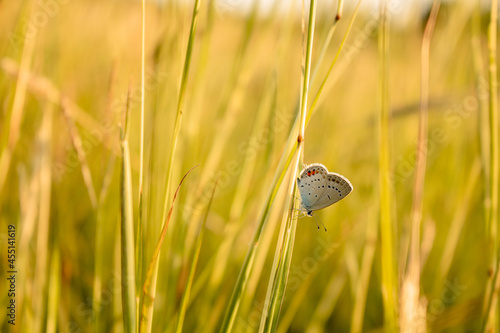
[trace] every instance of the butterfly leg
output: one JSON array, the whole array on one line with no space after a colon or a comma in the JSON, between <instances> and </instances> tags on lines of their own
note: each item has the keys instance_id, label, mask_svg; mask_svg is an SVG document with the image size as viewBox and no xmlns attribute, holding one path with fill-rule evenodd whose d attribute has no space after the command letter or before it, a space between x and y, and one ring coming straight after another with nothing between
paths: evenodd
<instances>
[{"instance_id":1,"label":"butterfly leg","mask_svg":"<svg viewBox=\"0 0 500 333\"><path fill-rule=\"evenodd\" d=\"M323 227L326 233L327 231L327 230L323 223L322 223L321 219L314 214L311 215L315 218L315 220L319 231L320 228L318 222L319 220L319 222Z\"/></svg>"}]
</instances>

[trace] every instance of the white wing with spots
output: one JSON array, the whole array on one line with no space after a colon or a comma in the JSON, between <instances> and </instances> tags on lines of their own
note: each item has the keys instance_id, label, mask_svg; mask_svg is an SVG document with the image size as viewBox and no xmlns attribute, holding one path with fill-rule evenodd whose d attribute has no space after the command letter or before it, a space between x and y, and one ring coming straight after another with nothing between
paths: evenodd
<instances>
[{"instance_id":1,"label":"white wing with spots","mask_svg":"<svg viewBox=\"0 0 500 333\"><path fill-rule=\"evenodd\" d=\"M301 173L300 178L297 179L297 183L299 190L303 208L309 212L321 209L329 206L337 202L347 196L353 189L353 187L347 178L335 173L330 173L322 164L313 164L306 167Z\"/></svg>"}]
</instances>

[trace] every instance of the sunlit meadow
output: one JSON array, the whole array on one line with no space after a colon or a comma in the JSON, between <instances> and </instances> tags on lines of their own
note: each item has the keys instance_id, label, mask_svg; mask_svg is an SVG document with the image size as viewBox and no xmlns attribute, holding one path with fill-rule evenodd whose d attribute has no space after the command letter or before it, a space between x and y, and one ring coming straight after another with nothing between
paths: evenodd
<instances>
[{"instance_id":1,"label":"sunlit meadow","mask_svg":"<svg viewBox=\"0 0 500 333\"><path fill-rule=\"evenodd\" d=\"M263 0L115 1L45 0L37 1L0 1L0 332L499 332L498 268L498 122L496 64L497 0L425 2L385 1L269 1ZM355 188L347 198L308 217L302 215L295 180L304 166L316 162L348 178ZM317 217L329 231L317 228Z\"/></svg>"}]
</instances>

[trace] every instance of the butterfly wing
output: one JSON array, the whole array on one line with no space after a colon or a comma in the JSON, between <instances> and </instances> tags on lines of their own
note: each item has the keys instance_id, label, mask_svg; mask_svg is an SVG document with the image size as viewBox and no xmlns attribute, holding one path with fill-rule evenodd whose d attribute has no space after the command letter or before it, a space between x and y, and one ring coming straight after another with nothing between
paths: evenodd
<instances>
[{"instance_id":1,"label":"butterfly wing","mask_svg":"<svg viewBox=\"0 0 500 333\"><path fill-rule=\"evenodd\" d=\"M329 173L327 179L325 190L322 195L320 200L316 201L310 208L310 210L319 210L329 206L339 201L344 198L353 191L353 187L349 181L349 180L341 175L334 173Z\"/></svg>"},{"instance_id":2,"label":"butterfly wing","mask_svg":"<svg viewBox=\"0 0 500 333\"><path fill-rule=\"evenodd\" d=\"M335 173L330 173L322 164L312 164L304 169L297 181L303 207L308 211L319 210L335 203L347 196L353 189L352 184L344 177Z\"/></svg>"},{"instance_id":3,"label":"butterfly wing","mask_svg":"<svg viewBox=\"0 0 500 333\"><path fill-rule=\"evenodd\" d=\"M319 164L313 164L306 167L301 173L300 177L297 181L298 186L301 197L302 204L306 210L310 210L322 199L323 193L327 187L326 184L326 180L328 176L328 170L323 165Z\"/></svg>"}]
</instances>

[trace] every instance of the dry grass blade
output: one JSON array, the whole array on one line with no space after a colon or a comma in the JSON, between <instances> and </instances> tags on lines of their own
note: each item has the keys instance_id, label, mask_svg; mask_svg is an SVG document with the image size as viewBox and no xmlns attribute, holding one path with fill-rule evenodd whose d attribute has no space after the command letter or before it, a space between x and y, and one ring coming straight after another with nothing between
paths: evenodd
<instances>
[{"instance_id":1,"label":"dry grass blade","mask_svg":"<svg viewBox=\"0 0 500 333\"><path fill-rule=\"evenodd\" d=\"M176 332L181 333L182 331L184 321L189 299L191 289L198 261L203 238L206 223L210 209L213 199L215 191L217 187L218 179L215 182L213 190L211 195L209 201L204 219L200 227L198 238L195 248L194 256L192 260L188 279L183 295L180 308L180 312L178 318Z\"/></svg>"},{"instance_id":2,"label":"dry grass blade","mask_svg":"<svg viewBox=\"0 0 500 333\"><path fill-rule=\"evenodd\" d=\"M179 184L173 196L172 203L165 220L163 226L160 236L149 264L145 279L143 286L143 303L141 311L141 327L143 328L151 318L146 317L152 310L154 303L154 297L152 291L155 286L153 282L154 275L157 271L157 265L160 252L166 233L169 222L173 211L175 200L183 182L187 176L196 166L194 166L184 175Z\"/></svg>"},{"instance_id":3,"label":"dry grass blade","mask_svg":"<svg viewBox=\"0 0 500 333\"><path fill-rule=\"evenodd\" d=\"M80 162L81 168L82 173L89 197L93 208L97 208L97 199L96 192L94 187L90 170L87 160L85 151L83 149L82 144L82 140L77 128L68 110L70 107L66 98L62 98L61 103L60 101L62 111L67 123L73 145L77 153L78 158Z\"/></svg>"},{"instance_id":4,"label":"dry grass blade","mask_svg":"<svg viewBox=\"0 0 500 333\"><path fill-rule=\"evenodd\" d=\"M426 332L426 321L422 319L426 317L426 309L425 304L421 304L420 297L420 232L422 216L424 191L424 185L427 162L428 142L428 125L429 73L429 67L430 45L440 5L440 1L434 1L430 16L426 25L423 38L421 50L421 89L418 138L417 147L416 173L414 182L413 203L411 219L411 239L409 257L408 268L401 292L401 310L400 327L403 332Z\"/></svg>"},{"instance_id":5,"label":"dry grass blade","mask_svg":"<svg viewBox=\"0 0 500 333\"><path fill-rule=\"evenodd\" d=\"M35 74L26 70L26 72L20 68L18 64L13 60L7 57L2 59L0 65L3 71L9 76L13 78L19 77L20 73L26 73L27 79L27 88L29 92L52 103L57 105L61 102L63 95L59 89L47 78L43 76ZM82 109L73 101L66 96L63 97L66 102L68 112L76 122L80 124L89 130L92 129L98 129L103 131L101 124L85 111Z\"/></svg>"},{"instance_id":6,"label":"dry grass blade","mask_svg":"<svg viewBox=\"0 0 500 333\"><path fill-rule=\"evenodd\" d=\"M0 155L0 193L2 192L11 163L14 150L21 133L20 132L24 114L24 108L26 97L26 93L30 69L34 53L37 34L36 29L33 38L24 40L20 64L20 69L16 77L17 81L11 112L11 117L9 127L9 133L7 142L7 146L3 150ZM32 20L35 10L34 5L28 3L27 6L31 6L30 10L29 19Z\"/></svg>"}]
</instances>

